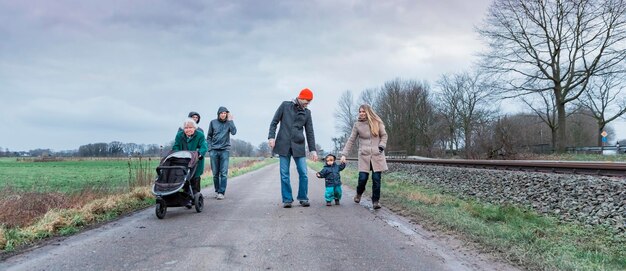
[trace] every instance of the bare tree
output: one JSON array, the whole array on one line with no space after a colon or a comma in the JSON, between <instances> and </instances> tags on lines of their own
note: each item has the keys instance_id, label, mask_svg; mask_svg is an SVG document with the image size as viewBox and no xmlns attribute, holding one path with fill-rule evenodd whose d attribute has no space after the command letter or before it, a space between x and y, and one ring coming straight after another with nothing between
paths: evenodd
<instances>
[{"instance_id":1,"label":"bare tree","mask_svg":"<svg viewBox=\"0 0 626 271\"><path fill-rule=\"evenodd\" d=\"M361 92L359 99L358 105L367 104L371 106L376 111L377 111L377 107L376 102L378 94L378 90L374 89L366 89Z\"/></svg>"},{"instance_id":2,"label":"bare tree","mask_svg":"<svg viewBox=\"0 0 626 271\"><path fill-rule=\"evenodd\" d=\"M435 128L438 124L438 117L429 86L425 82L423 83L409 81L407 82L406 101L406 109L407 113L406 120L407 125L412 128L411 134L413 135L416 146L416 154L432 156L439 131Z\"/></svg>"},{"instance_id":3,"label":"bare tree","mask_svg":"<svg viewBox=\"0 0 626 271\"><path fill-rule=\"evenodd\" d=\"M334 144L332 152L336 154L342 150L347 139L351 133L358 116L358 109L361 104L368 104L374 106L371 101L375 98L376 92L373 90L364 90L360 96L360 103L356 104L354 101L354 97L351 91L347 89L341 96L338 102L338 107L335 112L335 116L337 120L336 127L339 131L340 136L332 138L333 144ZM357 148L353 148L349 155L353 156L356 155Z\"/></svg>"},{"instance_id":4,"label":"bare tree","mask_svg":"<svg viewBox=\"0 0 626 271\"><path fill-rule=\"evenodd\" d=\"M567 142L566 140L567 146L571 146L575 147L580 146L592 146L596 144L597 134L597 130L596 121L587 110L580 110L568 116L568 120Z\"/></svg>"},{"instance_id":5,"label":"bare tree","mask_svg":"<svg viewBox=\"0 0 626 271\"><path fill-rule=\"evenodd\" d=\"M604 131L607 124L615 120L626 113L626 99L624 95L620 95L623 89L624 77L616 74L608 74L601 76L592 78L588 88L580 102L581 107L587 109L582 113L585 113L594 119L597 124L597 131L596 135L597 139L597 146L602 146L601 135L602 131Z\"/></svg>"},{"instance_id":6,"label":"bare tree","mask_svg":"<svg viewBox=\"0 0 626 271\"><path fill-rule=\"evenodd\" d=\"M407 113L402 111L404 99L403 95L402 82L398 79L385 82L384 86L381 88L380 93L375 102L376 106L376 111L382 119L385 125L388 136L387 146L387 150L399 150L410 151L405 144L410 137L408 134L408 128L403 121L403 115Z\"/></svg>"},{"instance_id":7,"label":"bare tree","mask_svg":"<svg viewBox=\"0 0 626 271\"><path fill-rule=\"evenodd\" d=\"M354 104L354 99L351 90L347 90L343 92L338 101L338 105L334 115L336 119L336 128L339 132L340 135L349 135L356 120L358 113L358 105Z\"/></svg>"},{"instance_id":8,"label":"bare tree","mask_svg":"<svg viewBox=\"0 0 626 271\"><path fill-rule=\"evenodd\" d=\"M527 124L528 119L520 115L515 115L513 116L502 116L495 120L492 128L493 136L490 141L493 143L493 147L488 152L487 156L490 158L497 158L499 159L511 157L522 151L530 145L529 142L529 137L526 133L532 126Z\"/></svg>"},{"instance_id":9,"label":"bare tree","mask_svg":"<svg viewBox=\"0 0 626 271\"><path fill-rule=\"evenodd\" d=\"M433 153L434 156L438 155L443 156L447 154L450 154L454 156L458 154L458 146L453 141L450 131L449 133L450 127L449 116L442 112L440 109L442 106L437 99L438 94L435 94L435 98L433 103L434 107L433 118L434 122L431 129L435 134L433 138L435 140L433 143L433 151L438 151Z\"/></svg>"},{"instance_id":10,"label":"bare tree","mask_svg":"<svg viewBox=\"0 0 626 271\"><path fill-rule=\"evenodd\" d=\"M257 146L256 154L257 152L256 156L261 157L270 157L271 155L271 149L267 141L263 141L265 142L260 143L258 147Z\"/></svg>"},{"instance_id":11,"label":"bare tree","mask_svg":"<svg viewBox=\"0 0 626 271\"><path fill-rule=\"evenodd\" d=\"M336 155L338 155L343 149L348 138L349 134L345 134L340 137L334 137L332 138L333 144L333 148L332 153ZM351 151L351 153L349 155L353 156L356 152L358 148L353 148Z\"/></svg>"},{"instance_id":12,"label":"bare tree","mask_svg":"<svg viewBox=\"0 0 626 271\"><path fill-rule=\"evenodd\" d=\"M507 154L506 147L503 143L510 138L508 138L507 130L499 130L498 122L497 118L489 116L489 117L478 119L473 126L471 150L471 158L483 159L486 158L492 158L503 159Z\"/></svg>"},{"instance_id":13,"label":"bare tree","mask_svg":"<svg viewBox=\"0 0 626 271\"><path fill-rule=\"evenodd\" d=\"M108 155L108 144L106 143L90 143L92 144L82 145L79 148L79 155L85 157L104 157Z\"/></svg>"},{"instance_id":14,"label":"bare tree","mask_svg":"<svg viewBox=\"0 0 626 271\"><path fill-rule=\"evenodd\" d=\"M115 156L113 157L119 156L123 156L124 154L124 143L117 141L113 141L108 144L108 156Z\"/></svg>"},{"instance_id":15,"label":"bare tree","mask_svg":"<svg viewBox=\"0 0 626 271\"><path fill-rule=\"evenodd\" d=\"M459 120L458 112L460 97L459 90L463 87L460 81L453 78L455 76L444 74L438 82L439 91L436 96L437 103L437 109L442 119L442 125L445 129L442 129L444 149L451 150L454 154L459 148L459 144L461 137L459 126Z\"/></svg>"},{"instance_id":16,"label":"bare tree","mask_svg":"<svg viewBox=\"0 0 626 271\"><path fill-rule=\"evenodd\" d=\"M231 139L231 148L230 152L232 157L253 157L254 147L251 143L242 140L236 139Z\"/></svg>"},{"instance_id":17,"label":"bare tree","mask_svg":"<svg viewBox=\"0 0 626 271\"><path fill-rule=\"evenodd\" d=\"M543 133L546 129L546 125L539 117L534 114L519 113L517 114L499 116L493 119L486 120L478 129L477 145L481 155L486 155L487 158L504 159L515 158L530 153L552 153L552 148L543 138L549 138L548 132Z\"/></svg>"},{"instance_id":18,"label":"bare tree","mask_svg":"<svg viewBox=\"0 0 626 271\"><path fill-rule=\"evenodd\" d=\"M455 120L449 124L454 126L451 130L453 135L457 135L456 128L462 133L466 158L474 157L473 145L476 134L480 125L487 122L488 120L495 112L491 107L493 91L493 87L490 82L478 71L473 74L465 73L461 73L450 75L443 75L439 82L442 91L440 94L440 100L444 100L446 105L453 107L443 110L452 110Z\"/></svg>"},{"instance_id":19,"label":"bare tree","mask_svg":"<svg viewBox=\"0 0 626 271\"><path fill-rule=\"evenodd\" d=\"M135 143L127 143L123 144L123 152L129 155L143 154L142 153L142 149L144 148L140 145Z\"/></svg>"},{"instance_id":20,"label":"bare tree","mask_svg":"<svg viewBox=\"0 0 626 271\"><path fill-rule=\"evenodd\" d=\"M509 81L505 91L513 96L549 91L554 93L557 116L557 132L556 149L560 152L565 151L566 125L566 104L576 100L586 90L591 76L623 71L614 68L626 58L626 47L624 43L626 36L626 5L625 0L502 0L495 0L489 9L485 24L476 30L487 42L490 50L483 55L483 67Z\"/></svg>"},{"instance_id":21,"label":"bare tree","mask_svg":"<svg viewBox=\"0 0 626 271\"><path fill-rule=\"evenodd\" d=\"M552 147L556 146L556 141L557 137L556 134L558 126L555 100L553 92L538 92L535 96L531 97L531 96L522 97L521 101L522 100L541 121L547 125L550 130L551 140L551 145ZM539 98L534 100L530 98Z\"/></svg>"},{"instance_id":22,"label":"bare tree","mask_svg":"<svg viewBox=\"0 0 626 271\"><path fill-rule=\"evenodd\" d=\"M149 144L147 145L141 144L141 150L143 154L143 155L154 156L163 156L165 151L163 147L156 144ZM173 142L172 141L169 145L169 150L173 144Z\"/></svg>"},{"instance_id":23,"label":"bare tree","mask_svg":"<svg viewBox=\"0 0 626 271\"><path fill-rule=\"evenodd\" d=\"M404 81L399 79L386 82L382 87L375 103L377 106L376 110L384 122L389 138L387 144L389 150L405 150L409 154L414 154L420 152L425 152L430 155L435 140L433 128L435 115L432 102L429 96L429 90L427 85L413 80Z\"/></svg>"}]
</instances>

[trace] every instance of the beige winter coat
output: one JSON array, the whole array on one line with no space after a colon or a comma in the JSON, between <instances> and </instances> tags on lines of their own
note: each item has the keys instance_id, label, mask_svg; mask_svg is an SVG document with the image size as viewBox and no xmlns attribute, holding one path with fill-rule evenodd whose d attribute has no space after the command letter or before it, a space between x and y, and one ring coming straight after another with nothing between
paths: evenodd
<instances>
[{"instance_id":1,"label":"beige winter coat","mask_svg":"<svg viewBox=\"0 0 626 271\"><path fill-rule=\"evenodd\" d=\"M377 147L381 146L386 149L387 139L387 134L384 126L381 122L379 126L379 137L373 137L371 133L370 128L367 121L357 121L353 127L351 134L341 154L345 156L350 152L357 138L358 138L358 170L361 172L370 172L370 162L374 172L385 171L388 169L385 157L383 152L381 153Z\"/></svg>"}]
</instances>

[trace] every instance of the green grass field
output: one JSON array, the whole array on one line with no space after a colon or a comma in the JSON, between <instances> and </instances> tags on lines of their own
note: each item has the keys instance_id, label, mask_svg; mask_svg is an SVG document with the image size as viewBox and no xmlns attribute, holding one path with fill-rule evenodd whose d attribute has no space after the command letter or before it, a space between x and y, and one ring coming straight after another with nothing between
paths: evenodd
<instances>
[{"instance_id":1,"label":"green grass field","mask_svg":"<svg viewBox=\"0 0 626 271\"><path fill-rule=\"evenodd\" d=\"M113 192L126 189L132 184L137 182L138 175L149 179L140 183L150 184L155 177L157 167L159 162L159 158L146 158L94 159L70 159L63 161L42 162L24 161L19 161L15 158L0 158L0 190L9 188L16 191L45 193L52 192L71 193L81 191L87 188L100 191L109 191ZM248 157L230 157L230 165L229 176L236 176L255 169L268 163L256 163L254 169L249 169L248 166L259 159ZM203 177L203 185L212 184L212 178L205 173ZM206 170L210 170L210 160L204 160Z\"/></svg>"},{"instance_id":2,"label":"green grass field","mask_svg":"<svg viewBox=\"0 0 626 271\"><path fill-rule=\"evenodd\" d=\"M1 158L0 163L0 189L9 188L19 191L40 192L57 192L68 193L80 191L86 188L92 188L96 190L114 191L120 189L129 188L129 182L135 177L140 161L136 158L98 160L88 159L76 159L61 161L44 162L18 161L14 158ZM159 162L158 158L142 158L143 168L154 171Z\"/></svg>"}]
</instances>

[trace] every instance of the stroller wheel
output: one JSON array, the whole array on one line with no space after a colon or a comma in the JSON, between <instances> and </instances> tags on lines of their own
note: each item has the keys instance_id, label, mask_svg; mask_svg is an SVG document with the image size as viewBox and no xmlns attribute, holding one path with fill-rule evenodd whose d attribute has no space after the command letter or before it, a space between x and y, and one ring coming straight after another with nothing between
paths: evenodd
<instances>
[{"instance_id":1,"label":"stroller wheel","mask_svg":"<svg viewBox=\"0 0 626 271\"><path fill-rule=\"evenodd\" d=\"M202 193L199 192L194 195L194 200L195 208L198 213L203 211L203 197Z\"/></svg>"},{"instance_id":2,"label":"stroller wheel","mask_svg":"<svg viewBox=\"0 0 626 271\"><path fill-rule=\"evenodd\" d=\"M161 199L157 199L157 201L155 211L156 215L159 219L163 219L164 218L167 211L167 205L165 201Z\"/></svg>"}]
</instances>

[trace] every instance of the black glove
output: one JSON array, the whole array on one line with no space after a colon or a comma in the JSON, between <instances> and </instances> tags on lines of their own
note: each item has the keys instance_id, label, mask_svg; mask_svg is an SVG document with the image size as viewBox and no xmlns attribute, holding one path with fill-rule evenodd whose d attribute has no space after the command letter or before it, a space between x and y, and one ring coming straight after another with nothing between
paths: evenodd
<instances>
[{"instance_id":1,"label":"black glove","mask_svg":"<svg viewBox=\"0 0 626 271\"><path fill-rule=\"evenodd\" d=\"M382 153L384 151L384 147L380 146L378 148L380 153Z\"/></svg>"},{"instance_id":2,"label":"black glove","mask_svg":"<svg viewBox=\"0 0 626 271\"><path fill-rule=\"evenodd\" d=\"M199 160L203 160L204 158L201 154L198 158Z\"/></svg>"}]
</instances>

